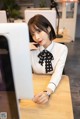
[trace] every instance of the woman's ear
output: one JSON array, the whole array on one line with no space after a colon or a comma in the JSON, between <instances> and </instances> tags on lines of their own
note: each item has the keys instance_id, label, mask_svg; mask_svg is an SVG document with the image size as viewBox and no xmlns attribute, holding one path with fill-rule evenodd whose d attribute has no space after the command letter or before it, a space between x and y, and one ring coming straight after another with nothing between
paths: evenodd
<instances>
[{"instance_id":1,"label":"woman's ear","mask_svg":"<svg viewBox=\"0 0 80 119\"><path fill-rule=\"evenodd\" d=\"M51 28L49 25L47 29L50 34Z\"/></svg>"}]
</instances>

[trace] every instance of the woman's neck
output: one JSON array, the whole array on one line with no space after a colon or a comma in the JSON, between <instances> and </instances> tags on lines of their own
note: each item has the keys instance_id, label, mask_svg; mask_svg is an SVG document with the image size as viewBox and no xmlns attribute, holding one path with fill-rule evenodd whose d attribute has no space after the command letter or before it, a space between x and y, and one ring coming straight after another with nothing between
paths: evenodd
<instances>
[{"instance_id":1,"label":"woman's neck","mask_svg":"<svg viewBox=\"0 0 80 119\"><path fill-rule=\"evenodd\" d=\"M53 42L51 41L49 42L43 46L45 49Z\"/></svg>"}]
</instances>

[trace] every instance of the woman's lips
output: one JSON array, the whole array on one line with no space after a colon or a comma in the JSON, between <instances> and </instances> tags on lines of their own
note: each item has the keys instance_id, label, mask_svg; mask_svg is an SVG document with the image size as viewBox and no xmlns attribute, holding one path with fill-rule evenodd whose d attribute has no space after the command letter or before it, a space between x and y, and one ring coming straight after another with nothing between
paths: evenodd
<instances>
[{"instance_id":1,"label":"woman's lips","mask_svg":"<svg viewBox=\"0 0 80 119\"><path fill-rule=\"evenodd\" d=\"M41 44L42 40L37 43Z\"/></svg>"}]
</instances>

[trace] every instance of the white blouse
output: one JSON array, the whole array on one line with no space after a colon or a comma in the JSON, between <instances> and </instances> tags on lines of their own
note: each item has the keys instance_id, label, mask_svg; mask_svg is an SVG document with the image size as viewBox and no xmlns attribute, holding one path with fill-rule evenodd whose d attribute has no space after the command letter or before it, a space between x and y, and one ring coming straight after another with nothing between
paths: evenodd
<instances>
[{"instance_id":1,"label":"white blouse","mask_svg":"<svg viewBox=\"0 0 80 119\"><path fill-rule=\"evenodd\" d=\"M43 67L40 63L39 65L39 59L38 55L42 50L43 52L44 48L43 46L39 46L37 50L32 50L31 53L31 61L33 72L37 74L52 74L51 79L48 85L48 88L52 89L53 91L54 92L59 83L61 79L62 74L64 67L68 51L67 47L65 45L58 43L52 42L46 49L47 50L53 54L54 60L50 61L52 62L53 71L46 73L45 68L45 62L43 63Z\"/></svg>"}]
</instances>

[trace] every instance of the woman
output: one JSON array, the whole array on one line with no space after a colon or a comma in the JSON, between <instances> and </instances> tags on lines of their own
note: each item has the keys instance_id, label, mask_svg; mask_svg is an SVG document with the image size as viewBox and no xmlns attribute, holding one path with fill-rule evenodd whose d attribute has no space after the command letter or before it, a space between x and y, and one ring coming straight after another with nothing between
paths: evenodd
<instances>
[{"instance_id":1,"label":"woman","mask_svg":"<svg viewBox=\"0 0 80 119\"><path fill-rule=\"evenodd\" d=\"M34 41L39 44L38 49L36 50L31 51L31 60L33 72L37 74L52 74L51 79L48 85L45 90L46 91L43 91L35 95L33 99L34 102L40 104L44 104L48 102L51 95L55 90L59 83L60 82L65 63L68 51L67 47L65 45L58 43L53 42L53 41L56 37L54 30L50 22L43 16L38 14L39 15L36 15L29 20L28 24L29 28L30 36L33 40Z\"/></svg>"}]
</instances>

